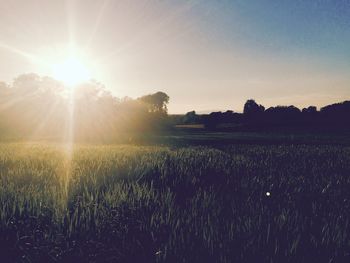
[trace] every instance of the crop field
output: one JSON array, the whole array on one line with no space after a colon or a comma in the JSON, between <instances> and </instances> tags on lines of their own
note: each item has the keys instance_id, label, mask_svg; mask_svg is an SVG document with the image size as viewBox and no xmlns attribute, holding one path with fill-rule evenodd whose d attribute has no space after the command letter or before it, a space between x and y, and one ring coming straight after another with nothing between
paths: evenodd
<instances>
[{"instance_id":1,"label":"crop field","mask_svg":"<svg viewBox=\"0 0 350 263\"><path fill-rule=\"evenodd\" d=\"M177 147L163 146L99 145L75 145L72 150L60 144L38 143L2 143L0 149L0 262L19 262L350 262L350 147L335 145L234 145Z\"/></svg>"}]
</instances>

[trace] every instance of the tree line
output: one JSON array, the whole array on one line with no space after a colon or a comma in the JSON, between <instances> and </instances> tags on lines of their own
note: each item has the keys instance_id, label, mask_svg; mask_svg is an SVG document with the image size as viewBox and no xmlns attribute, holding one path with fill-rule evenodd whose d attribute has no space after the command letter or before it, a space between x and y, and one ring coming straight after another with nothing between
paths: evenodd
<instances>
[{"instance_id":1,"label":"tree line","mask_svg":"<svg viewBox=\"0 0 350 263\"><path fill-rule=\"evenodd\" d=\"M311 106L301 109L294 106L279 106L266 108L262 105L258 104L255 100L250 99L246 101L243 109L243 113L239 113L231 111L221 112L213 112L209 114L197 115L195 111L188 112L183 117L181 121L184 124L203 124L208 129L218 129L226 127L237 130L254 129L252 130L281 128L296 129L300 128L311 129L334 130L339 130L350 129L350 101L346 101L325 106L318 110L316 106Z\"/></svg>"},{"instance_id":2,"label":"tree line","mask_svg":"<svg viewBox=\"0 0 350 263\"><path fill-rule=\"evenodd\" d=\"M82 84L72 89L66 88L63 83L48 77L42 77L35 74L23 74L15 79L11 84L0 83L0 136L15 138L43 138L63 140L79 140L110 139L133 132L143 132L160 130L166 127L167 113L167 106L170 97L164 92L158 92L133 99L128 97L122 98L115 97L100 83L93 81Z\"/></svg>"},{"instance_id":3,"label":"tree line","mask_svg":"<svg viewBox=\"0 0 350 263\"><path fill-rule=\"evenodd\" d=\"M35 74L24 74L17 77L10 85L0 81L0 138L20 138L27 139L43 138L67 141L90 140L114 140L134 133L145 134L172 129L177 124L200 124L210 130L226 129L233 130L262 130L278 128L292 129L297 128L339 130L350 129L350 101L327 105L319 110L314 106L301 109L294 106L281 106L266 108L252 99L247 100L241 113L230 111L198 115L194 110L183 115L168 115L169 96L161 91L134 99L128 97L118 98L105 88L102 84L95 81L90 81L71 89L66 88L63 83L49 77L42 77Z\"/></svg>"}]
</instances>

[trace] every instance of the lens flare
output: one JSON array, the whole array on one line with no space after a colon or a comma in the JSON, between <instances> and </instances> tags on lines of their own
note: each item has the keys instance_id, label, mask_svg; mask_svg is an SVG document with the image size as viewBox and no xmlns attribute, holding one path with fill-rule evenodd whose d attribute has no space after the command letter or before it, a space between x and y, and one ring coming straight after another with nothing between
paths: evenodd
<instances>
[{"instance_id":1,"label":"lens flare","mask_svg":"<svg viewBox=\"0 0 350 263\"><path fill-rule=\"evenodd\" d=\"M65 83L67 85L71 87L73 87L83 82L88 81L91 77L91 76L90 72L87 67L83 62L78 59L74 57L69 57L61 62L52 65L52 73L54 78Z\"/></svg>"}]
</instances>

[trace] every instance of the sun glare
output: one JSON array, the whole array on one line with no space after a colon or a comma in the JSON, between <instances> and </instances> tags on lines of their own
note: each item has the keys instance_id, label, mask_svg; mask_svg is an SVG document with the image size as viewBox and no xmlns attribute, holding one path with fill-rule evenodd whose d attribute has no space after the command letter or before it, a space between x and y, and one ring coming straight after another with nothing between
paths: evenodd
<instances>
[{"instance_id":1,"label":"sun glare","mask_svg":"<svg viewBox=\"0 0 350 263\"><path fill-rule=\"evenodd\" d=\"M74 57L69 57L61 62L52 65L53 77L63 82L70 87L74 87L74 86L90 79L91 77L90 71L88 69L84 63L78 59Z\"/></svg>"}]
</instances>

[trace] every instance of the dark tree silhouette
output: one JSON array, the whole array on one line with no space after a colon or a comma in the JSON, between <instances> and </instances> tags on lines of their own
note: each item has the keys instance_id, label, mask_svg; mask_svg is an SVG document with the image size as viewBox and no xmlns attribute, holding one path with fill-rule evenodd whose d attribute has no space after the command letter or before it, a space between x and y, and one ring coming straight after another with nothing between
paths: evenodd
<instances>
[{"instance_id":1,"label":"dark tree silhouette","mask_svg":"<svg viewBox=\"0 0 350 263\"><path fill-rule=\"evenodd\" d=\"M316 106L310 106L303 109L302 111L298 108L292 105L290 106L281 106L271 107L265 110L264 106L257 104L254 100L250 99L245 103L244 107L243 114L235 113L231 111L226 111L225 113L215 112L207 115L203 115L203 122L208 129L216 129L219 127L230 127L235 129L252 130L265 130L278 128L291 129L326 130L350 130L350 101L346 101L326 106L317 111ZM230 123L234 125L230 125L221 126L221 124Z\"/></svg>"},{"instance_id":2,"label":"dark tree silhouette","mask_svg":"<svg viewBox=\"0 0 350 263\"><path fill-rule=\"evenodd\" d=\"M260 105L257 104L254 99L250 99L245 103L243 112L245 116L250 117L255 117L262 114L264 112L265 108L264 106Z\"/></svg>"},{"instance_id":3,"label":"dark tree silhouette","mask_svg":"<svg viewBox=\"0 0 350 263\"><path fill-rule=\"evenodd\" d=\"M341 116L350 113L350 101L343 101L345 102L332 104L321 108L320 112L324 114L332 115L332 114L336 115L337 114Z\"/></svg>"},{"instance_id":4,"label":"dark tree silhouette","mask_svg":"<svg viewBox=\"0 0 350 263\"><path fill-rule=\"evenodd\" d=\"M213 112L208 115L203 116L204 122L205 127L208 129L215 129L220 122L221 124L221 119L222 113L220 112Z\"/></svg>"},{"instance_id":5,"label":"dark tree silhouette","mask_svg":"<svg viewBox=\"0 0 350 263\"><path fill-rule=\"evenodd\" d=\"M315 106L308 106L310 107L304 108L302 109L302 113L307 114L316 114L317 112L317 107Z\"/></svg>"},{"instance_id":6,"label":"dark tree silhouette","mask_svg":"<svg viewBox=\"0 0 350 263\"><path fill-rule=\"evenodd\" d=\"M199 123L200 119L200 118L196 113L195 111L189 111L191 112L187 112L183 118L183 123L188 124L194 124Z\"/></svg>"},{"instance_id":7,"label":"dark tree silhouette","mask_svg":"<svg viewBox=\"0 0 350 263\"><path fill-rule=\"evenodd\" d=\"M266 110L264 116L264 122L270 125L277 126L296 125L301 119L301 111L297 108L294 106L279 106L275 107L271 107Z\"/></svg>"},{"instance_id":8,"label":"dark tree silhouette","mask_svg":"<svg viewBox=\"0 0 350 263\"><path fill-rule=\"evenodd\" d=\"M345 101L341 103L337 103L326 106L320 109L320 118L329 125L331 126L342 127L350 127L350 101Z\"/></svg>"}]
</instances>

